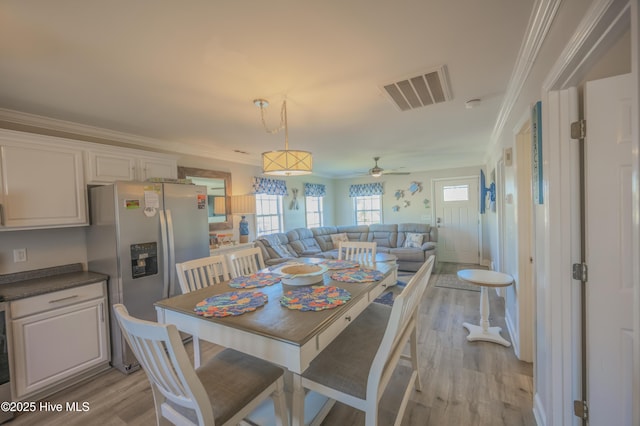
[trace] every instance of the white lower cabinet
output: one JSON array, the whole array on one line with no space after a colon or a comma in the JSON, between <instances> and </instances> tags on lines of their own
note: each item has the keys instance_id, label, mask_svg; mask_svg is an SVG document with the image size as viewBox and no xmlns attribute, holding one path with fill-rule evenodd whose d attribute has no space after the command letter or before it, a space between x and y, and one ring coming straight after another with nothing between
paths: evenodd
<instances>
[{"instance_id":1,"label":"white lower cabinet","mask_svg":"<svg viewBox=\"0 0 640 426\"><path fill-rule=\"evenodd\" d=\"M34 395L43 396L47 390L55 391L63 384L101 366L107 368L110 355L105 282L97 283L19 300L10 304L13 360L12 383L14 390L14 400L21 400Z\"/></svg>"}]
</instances>

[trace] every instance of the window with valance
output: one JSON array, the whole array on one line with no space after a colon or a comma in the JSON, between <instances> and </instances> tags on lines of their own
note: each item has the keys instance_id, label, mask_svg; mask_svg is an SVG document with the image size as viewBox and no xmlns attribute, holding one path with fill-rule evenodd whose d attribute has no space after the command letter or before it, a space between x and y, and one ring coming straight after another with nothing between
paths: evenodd
<instances>
[{"instance_id":1,"label":"window with valance","mask_svg":"<svg viewBox=\"0 0 640 426\"><path fill-rule=\"evenodd\" d=\"M304 183L304 188L305 196L310 197L322 197L326 196L326 186L323 184L308 183Z\"/></svg>"},{"instance_id":2,"label":"window with valance","mask_svg":"<svg viewBox=\"0 0 640 426\"><path fill-rule=\"evenodd\" d=\"M286 182L283 180L261 177L254 177L252 186L256 197L256 216L257 236L283 231L283 196L288 196Z\"/></svg>"},{"instance_id":3,"label":"window with valance","mask_svg":"<svg viewBox=\"0 0 640 426\"><path fill-rule=\"evenodd\" d=\"M256 194L262 194L284 196L288 196L286 181L282 180L262 177L254 177L252 187L253 185L253 192Z\"/></svg>"},{"instance_id":4,"label":"window with valance","mask_svg":"<svg viewBox=\"0 0 640 426\"><path fill-rule=\"evenodd\" d=\"M310 228L323 226L324 222L323 217L323 198L326 194L326 187L324 184L304 183L306 219L306 226Z\"/></svg>"},{"instance_id":5,"label":"window with valance","mask_svg":"<svg viewBox=\"0 0 640 426\"><path fill-rule=\"evenodd\" d=\"M355 197L377 195L383 195L384 191L382 183L376 182L377 183L358 184L350 185L349 192L349 197Z\"/></svg>"}]
</instances>

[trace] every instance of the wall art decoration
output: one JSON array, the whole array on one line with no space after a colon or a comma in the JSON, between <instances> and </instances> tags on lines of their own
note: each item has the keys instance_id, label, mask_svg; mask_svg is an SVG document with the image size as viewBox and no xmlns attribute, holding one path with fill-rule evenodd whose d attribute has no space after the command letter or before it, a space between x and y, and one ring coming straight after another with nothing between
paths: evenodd
<instances>
[{"instance_id":1,"label":"wall art decoration","mask_svg":"<svg viewBox=\"0 0 640 426\"><path fill-rule=\"evenodd\" d=\"M410 183L409 188L409 192L413 195L418 192L421 192L422 190L422 184L423 183L414 181Z\"/></svg>"},{"instance_id":2,"label":"wall art decoration","mask_svg":"<svg viewBox=\"0 0 640 426\"><path fill-rule=\"evenodd\" d=\"M292 210L299 210L299 203L297 199L298 191L298 189L296 188L292 188L292 194L293 197L290 203L289 209Z\"/></svg>"},{"instance_id":3,"label":"wall art decoration","mask_svg":"<svg viewBox=\"0 0 640 426\"><path fill-rule=\"evenodd\" d=\"M424 207L428 209L429 207L430 209L430 200L425 198L423 201Z\"/></svg>"},{"instance_id":4,"label":"wall art decoration","mask_svg":"<svg viewBox=\"0 0 640 426\"><path fill-rule=\"evenodd\" d=\"M534 203L540 204L544 204L543 187L543 166L542 143L541 103L539 100L532 108L531 130L532 142L532 161L533 195Z\"/></svg>"},{"instance_id":5,"label":"wall art decoration","mask_svg":"<svg viewBox=\"0 0 640 426\"><path fill-rule=\"evenodd\" d=\"M395 198L398 200L404 197L404 190L398 189L395 193Z\"/></svg>"},{"instance_id":6,"label":"wall art decoration","mask_svg":"<svg viewBox=\"0 0 640 426\"><path fill-rule=\"evenodd\" d=\"M410 201L408 200L404 200L403 203L403 207L405 207L405 208L409 206L410 205Z\"/></svg>"},{"instance_id":7,"label":"wall art decoration","mask_svg":"<svg viewBox=\"0 0 640 426\"><path fill-rule=\"evenodd\" d=\"M392 206L392 211L394 212L398 212L400 208L401 207L397 205L393 205L395 206Z\"/></svg>"}]
</instances>

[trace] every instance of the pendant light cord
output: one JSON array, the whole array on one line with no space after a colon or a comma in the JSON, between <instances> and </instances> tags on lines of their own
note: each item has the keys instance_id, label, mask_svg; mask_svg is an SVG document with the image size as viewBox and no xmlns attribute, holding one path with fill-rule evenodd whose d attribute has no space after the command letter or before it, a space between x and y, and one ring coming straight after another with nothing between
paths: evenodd
<instances>
[{"instance_id":1,"label":"pendant light cord","mask_svg":"<svg viewBox=\"0 0 640 426\"><path fill-rule=\"evenodd\" d=\"M261 120L265 131L271 134L275 134L284 129L285 131L285 150L288 150L288 126L287 119L286 100L284 100L282 104L280 115L280 124L277 128L273 129L269 129L266 123L264 111L264 102L260 102Z\"/></svg>"}]
</instances>

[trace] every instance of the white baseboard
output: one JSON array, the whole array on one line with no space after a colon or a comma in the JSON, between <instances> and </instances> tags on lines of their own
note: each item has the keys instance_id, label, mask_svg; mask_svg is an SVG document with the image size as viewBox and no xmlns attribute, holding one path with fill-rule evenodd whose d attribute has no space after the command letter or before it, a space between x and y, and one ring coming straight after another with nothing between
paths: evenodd
<instances>
[{"instance_id":1,"label":"white baseboard","mask_svg":"<svg viewBox=\"0 0 640 426\"><path fill-rule=\"evenodd\" d=\"M509 334L514 352L517 358L520 359L519 344L519 337L514 323L513 322L512 318L507 309L505 309L505 320L508 334Z\"/></svg>"}]
</instances>

